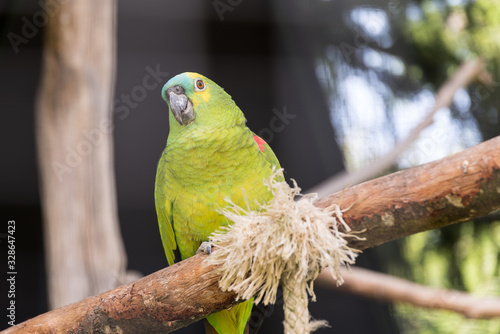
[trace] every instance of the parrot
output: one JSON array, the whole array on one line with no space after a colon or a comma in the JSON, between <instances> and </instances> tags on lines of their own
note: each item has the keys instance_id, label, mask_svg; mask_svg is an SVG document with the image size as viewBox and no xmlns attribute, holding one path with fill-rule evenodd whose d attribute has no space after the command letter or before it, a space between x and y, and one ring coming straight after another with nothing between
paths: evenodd
<instances>
[{"instance_id":1,"label":"parrot","mask_svg":"<svg viewBox=\"0 0 500 334\"><path fill-rule=\"evenodd\" d=\"M278 159L267 143L248 128L244 114L225 90L206 77L197 73L185 72L172 77L163 87L161 94L169 109L169 132L166 145L158 164L155 183L155 204L162 243L168 263L172 265L177 259L174 252L178 252L182 260L195 255L201 244L207 242L211 233L232 223L218 211L228 205L228 199L235 204L253 210L259 210L258 203L268 202L273 197L270 190L263 181L269 179L274 171L281 168ZM208 333L227 334L236 334L249 333L248 323L254 300L247 300L233 307L210 315L206 319L205 327Z\"/></svg>"}]
</instances>

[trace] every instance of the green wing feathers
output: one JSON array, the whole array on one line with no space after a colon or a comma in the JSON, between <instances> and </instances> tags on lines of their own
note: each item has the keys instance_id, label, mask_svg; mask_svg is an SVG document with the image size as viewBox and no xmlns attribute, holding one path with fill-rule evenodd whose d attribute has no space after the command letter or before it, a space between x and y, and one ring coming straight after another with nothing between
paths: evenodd
<instances>
[{"instance_id":1,"label":"green wing feathers","mask_svg":"<svg viewBox=\"0 0 500 334\"><path fill-rule=\"evenodd\" d=\"M166 168L166 159L162 156L158 165L155 186L155 201L160 233L164 250L167 258L168 264L171 265L175 262L175 256L174 252L177 248L173 226L173 218L172 211L173 201L172 201L166 197L164 184L165 180L164 175Z\"/></svg>"}]
</instances>

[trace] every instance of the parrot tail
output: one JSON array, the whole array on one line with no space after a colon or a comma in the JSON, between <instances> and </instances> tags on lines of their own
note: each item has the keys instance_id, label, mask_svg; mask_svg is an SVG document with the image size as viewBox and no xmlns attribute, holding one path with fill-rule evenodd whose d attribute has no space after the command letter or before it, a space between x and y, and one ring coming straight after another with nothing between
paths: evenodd
<instances>
[{"instance_id":1,"label":"parrot tail","mask_svg":"<svg viewBox=\"0 0 500 334\"><path fill-rule=\"evenodd\" d=\"M233 307L229 310L223 310L208 316L205 320L205 329L207 334L247 334L249 329L247 323L248 319L249 319L253 304L253 299L241 303Z\"/></svg>"}]
</instances>

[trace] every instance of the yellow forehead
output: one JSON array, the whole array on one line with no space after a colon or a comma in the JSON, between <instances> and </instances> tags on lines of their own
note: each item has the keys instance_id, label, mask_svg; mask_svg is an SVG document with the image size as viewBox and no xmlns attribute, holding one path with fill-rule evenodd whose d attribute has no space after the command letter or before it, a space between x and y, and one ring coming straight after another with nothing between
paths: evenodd
<instances>
[{"instance_id":1,"label":"yellow forehead","mask_svg":"<svg viewBox=\"0 0 500 334\"><path fill-rule=\"evenodd\" d=\"M192 79L194 79L200 77L201 77L201 75L197 73L192 72L188 72L187 74L186 72L186 76Z\"/></svg>"}]
</instances>

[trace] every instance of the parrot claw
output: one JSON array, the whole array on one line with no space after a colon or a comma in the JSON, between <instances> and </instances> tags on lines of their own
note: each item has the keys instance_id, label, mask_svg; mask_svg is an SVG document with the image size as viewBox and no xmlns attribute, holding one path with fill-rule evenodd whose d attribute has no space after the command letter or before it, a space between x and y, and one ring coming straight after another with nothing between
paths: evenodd
<instances>
[{"instance_id":1,"label":"parrot claw","mask_svg":"<svg viewBox=\"0 0 500 334\"><path fill-rule=\"evenodd\" d=\"M202 242L197 251L196 250L196 254L203 253L207 253L205 254L210 255L212 251L212 243L210 242Z\"/></svg>"}]
</instances>

